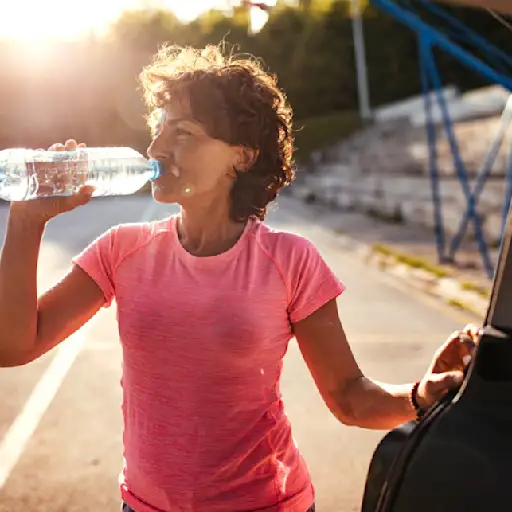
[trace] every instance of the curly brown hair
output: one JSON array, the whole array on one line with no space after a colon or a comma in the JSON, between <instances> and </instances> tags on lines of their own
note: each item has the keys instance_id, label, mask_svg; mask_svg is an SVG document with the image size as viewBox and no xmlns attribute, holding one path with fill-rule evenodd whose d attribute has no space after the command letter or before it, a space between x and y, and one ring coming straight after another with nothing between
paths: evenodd
<instances>
[{"instance_id":1,"label":"curly brown hair","mask_svg":"<svg viewBox=\"0 0 512 512\"><path fill-rule=\"evenodd\" d=\"M252 57L232 54L225 56L221 46L208 46L201 50L177 46L164 46L159 51L150 65L144 68L140 76L145 100L150 112L148 121L153 134L159 110L185 94L189 101L194 119L203 125L210 136L234 146L241 146L258 150L258 155L252 167L246 172L237 172L237 179L231 192L231 218L236 221L244 221L251 217L265 218L269 205L283 188L291 183L295 176L293 155L292 110L283 91L278 88L276 77L266 72L259 61Z\"/></svg>"}]
</instances>

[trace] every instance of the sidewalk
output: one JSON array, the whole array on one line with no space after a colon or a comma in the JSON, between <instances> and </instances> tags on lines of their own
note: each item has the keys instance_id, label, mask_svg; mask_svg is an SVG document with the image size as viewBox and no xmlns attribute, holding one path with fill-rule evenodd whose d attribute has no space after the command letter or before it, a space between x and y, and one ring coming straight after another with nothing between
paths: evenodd
<instances>
[{"instance_id":1,"label":"sidewalk","mask_svg":"<svg viewBox=\"0 0 512 512\"><path fill-rule=\"evenodd\" d=\"M421 226L395 223L369 216L362 213L341 211L319 203L308 204L308 211L311 215L311 221L334 232L347 250L354 251L361 255L367 263L391 274L404 281L409 285L422 290L443 300L449 305L483 318L486 313L492 280L487 277L475 242L468 241L459 251L454 265L442 265L438 264L435 236L433 232ZM285 195L304 203L305 190L298 184L293 184ZM497 261L498 251L493 249L492 258L493 262Z\"/></svg>"}]
</instances>

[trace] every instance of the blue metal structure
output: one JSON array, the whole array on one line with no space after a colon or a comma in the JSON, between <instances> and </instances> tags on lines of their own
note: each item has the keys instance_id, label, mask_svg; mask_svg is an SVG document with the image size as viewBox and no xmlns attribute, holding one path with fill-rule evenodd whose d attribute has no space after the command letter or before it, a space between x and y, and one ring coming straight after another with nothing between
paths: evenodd
<instances>
[{"instance_id":1,"label":"blue metal structure","mask_svg":"<svg viewBox=\"0 0 512 512\"><path fill-rule=\"evenodd\" d=\"M433 52L436 47L455 58L470 69L478 73L492 83L498 84L512 92L512 57L503 52L477 33L470 29L447 11L428 0L416 0L400 3L394 0L371 0L372 4L416 32L418 37L421 75L427 123L426 124L429 150L429 167L434 208L436 240L439 262L453 262L470 223L472 224L484 267L490 278L494 272L494 264L491 260L489 246L485 239L481 221L477 208L480 195L491 172L500 149L506 137L506 132L512 121L512 101L509 102L503 114L501 124L493 144L477 176L474 188L471 188L469 177L461 156L449 110L442 89L442 83ZM442 123L447 136L455 166L456 173L466 200L466 209L457 232L447 244L442 212L441 187L438 164L437 145L437 131L433 113L433 96L438 103L442 116ZM503 220L503 234L512 193L512 143L506 178L506 191ZM434 26L424 21L418 11L420 7L426 10L439 26ZM484 59L476 55L480 52L486 55Z\"/></svg>"}]
</instances>

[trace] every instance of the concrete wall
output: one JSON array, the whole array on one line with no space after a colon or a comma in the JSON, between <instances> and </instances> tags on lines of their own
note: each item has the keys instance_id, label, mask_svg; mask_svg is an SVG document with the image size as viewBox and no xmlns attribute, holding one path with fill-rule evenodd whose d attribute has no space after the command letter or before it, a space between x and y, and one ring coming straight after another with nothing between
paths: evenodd
<instances>
[{"instance_id":1,"label":"concrete wall","mask_svg":"<svg viewBox=\"0 0 512 512\"><path fill-rule=\"evenodd\" d=\"M296 194L326 202L340 209L354 209L392 220L433 227L434 217L427 141L425 127L412 122L409 115L403 116L405 104L411 115L418 116L418 100L410 100L380 111L381 117L386 119L346 140L315 155L310 164L300 171L298 182L294 187ZM457 122L454 127L462 159L473 183L505 118L496 112L491 116ZM512 116L508 116L508 139L503 144L494 165L490 180L486 183L478 208L488 240L492 243L498 243L501 237L503 206L505 202L505 178L511 149L512 133ZM437 126L441 197L445 228L450 233L456 233L467 205L462 187L457 177L449 142L443 127ZM505 106L506 98L501 91L493 88L486 91L490 96L486 104L484 92L472 92L470 98L473 105L479 105L480 112ZM393 107L398 114L394 115Z\"/></svg>"},{"instance_id":2,"label":"concrete wall","mask_svg":"<svg viewBox=\"0 0 512 512\"><path fill-rule=\"evenodd\" d=\"M320 201L342 210L351 210L362 211L391 221L418 224L432 228L434 224L434 214L430 179L425 176L411 176L389 173L385 174L377 172L363 175L346 166L332 163L320 165L321 172L306 177L296 188L296 193L304 199ZM488 181L480 198L478 209L488 240L492 243L497 243L501 239L502 219L502 212L505 196L505 188L503 179ZM450 233L456 233L466 208L466 204L460 183L456 178L444 178L441 182L442 211L446 230Z\"/></svg>"}]
</instances>

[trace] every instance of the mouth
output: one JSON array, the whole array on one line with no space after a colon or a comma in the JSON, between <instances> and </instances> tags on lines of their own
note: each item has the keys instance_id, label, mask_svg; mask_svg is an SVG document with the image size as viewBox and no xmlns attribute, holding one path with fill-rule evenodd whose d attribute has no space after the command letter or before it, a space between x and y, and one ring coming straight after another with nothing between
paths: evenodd
<instances>
[{"instance_id":1,"label":"mouth","mask_svg":"<svg viewBox=\"0 0 512 512\"><path fill-rule=\"evenodd\" d=\"M179 168L175 165L171 165L173 166L164 166L163 171L160 175L156 180L153 181L157 182L161 182L172 177L177 179L181 177L181 172Z\"/></svg>"},{"instance_id":2,"label":"mouth","mask_svg":"<svg viewBox=\"0 0 512 512\"><path fill-rule=\"evenodd\" d=\"M166 163L163 168L163 171L161 176L168 176L170 175L176 177L174 178L178 178L181 176L181 172L178 166L175 164Z\"/></svg>"},{"instance_id":3,"label":"mouth","mask_svg":"<svg viewBox=\"0 0 512 512\"><path fill-rule=\"evenodd\" d=\"M178 166L174 165L166 165L163 170L163 173L152 183L155 189L165 190L168 189L175 189L176 185L176 181L179 180L182 174Z\"/></svg>"}]
</instances>

